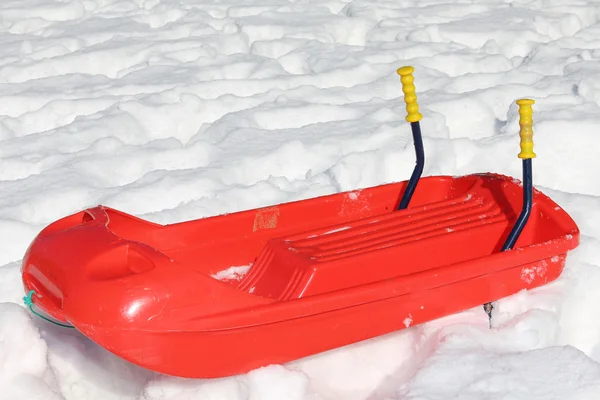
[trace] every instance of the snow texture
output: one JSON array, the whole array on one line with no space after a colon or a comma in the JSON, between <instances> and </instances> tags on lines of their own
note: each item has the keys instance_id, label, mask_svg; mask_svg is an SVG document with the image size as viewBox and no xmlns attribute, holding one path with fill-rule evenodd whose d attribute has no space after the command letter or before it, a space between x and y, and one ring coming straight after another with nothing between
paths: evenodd
<instances>
[{"instance_id":1,"label":"snow texture","mask_svg":"<svg viewBox=\"0 0 600 400\"><path fill-rule=\"evenodd\" d=\"M403 0L254 0L3 0L0 11L0 399L87 400L481 400L595 400L600 398L600 319L596 316L600 299L600 134L600 8L597 1L521 0ZM556 282L529 292L522 292L496 303L492 330L481 307L421 325L411 325L405 330L287 364L265 367L241 376L212 380L187 380L153 374L119 359L72 330L56 327L30 315L23 305L19 266L25 250L38 231L57 218L100 203L164 224L407 179L414 165L412 141L396 68L414 65L426 155L425 175L453 175L491 171L519 177L517 98L534 98L535 183L574 217L582 232L581 246L570 254L564 273ZM546 270L541 266L522 272L525 281ZM232 278L246 270L235 269L221 277Z\"/></svg>"}]
</instances>

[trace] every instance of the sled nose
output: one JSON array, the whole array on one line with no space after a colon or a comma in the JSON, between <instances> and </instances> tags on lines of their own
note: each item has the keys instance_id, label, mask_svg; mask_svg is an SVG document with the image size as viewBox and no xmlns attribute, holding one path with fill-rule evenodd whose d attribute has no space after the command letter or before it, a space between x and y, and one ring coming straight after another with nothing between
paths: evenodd
<instances>
[{"instance_id":1,"label":"sled nose","mask_svg":"<svg viewBox=\"0 0 600 400\"><path fill-rule=\"evenodd\" d=\"M22 281L26 293L35 291L31 297L32 305L60 322L67 322L64 311L65 293L70 293L76 290L77 283L84 272L84 267L89 261L90 255L115 239L106 228L107 217L104 211L98 207L70 215L51 224L41 231L31 244L26 252L22 262ZM94 240L88 240L91 231L93 231Z\"/></svg>"}]
</instances>

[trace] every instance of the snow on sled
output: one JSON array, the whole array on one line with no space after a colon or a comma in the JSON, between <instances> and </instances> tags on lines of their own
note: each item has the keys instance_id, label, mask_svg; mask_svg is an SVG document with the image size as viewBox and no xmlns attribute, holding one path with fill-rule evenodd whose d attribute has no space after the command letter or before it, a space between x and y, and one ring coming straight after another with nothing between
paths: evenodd
<instances>
[{"instance_id":1,"label":"snow on sled","mask_svg":"<svg viewBox=\"0 0 600 400\"><path fill-rule=\"evenodd\" d=\"M420 177L424 160L412 66L399 69L417 154L416 168L410 180L224 215L166 225L155 224L101 205L60 219L39 232L23 258L22 274L28 306L41 317L76 329L111 352L135 364L162 373L183 377L212 378L244 373L261 366L284 363L449 315L548 283L561 275L568 251L579 245L579 229L569 215L547 196L532 188L531 163L533 157L532 100L519 100L523 183L510 177L487 173L456 177L444 176ZM241 265L239 279L221 279L224 270Z\"/></svg>"}]
</instances>

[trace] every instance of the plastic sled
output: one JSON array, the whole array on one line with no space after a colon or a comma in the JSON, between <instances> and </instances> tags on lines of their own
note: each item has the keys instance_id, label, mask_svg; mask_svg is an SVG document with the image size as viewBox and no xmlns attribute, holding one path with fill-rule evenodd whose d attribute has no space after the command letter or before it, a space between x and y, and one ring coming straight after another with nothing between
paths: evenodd
<instances>
[{"instance_id":1,"label":"plastic sled","mask_svg":"<svg viewBox=\"0 0 600 400\"><path fill-rule=\"evenodd\" d=\"M101 205L63 218L44 228L29 247L23 259L22 276L29 304L52 321L72 327L121 358L160 373L184 377L212 378L244 373L261 366L284 363L409 327L483 304L489 314L495 300L551 282L562 273L568 251L579 244L579 229L569 215L548 197L533 188L531 181L532 137L532 100L519 100L521 119L521 154L524 177L522 183L514 178L488 173L458 177L444 176L421 177L424 157L411 66L399 69L417 154L416 168L410 180L256 209L167 225L155 224Z\"/></svg>"}]
</instances>

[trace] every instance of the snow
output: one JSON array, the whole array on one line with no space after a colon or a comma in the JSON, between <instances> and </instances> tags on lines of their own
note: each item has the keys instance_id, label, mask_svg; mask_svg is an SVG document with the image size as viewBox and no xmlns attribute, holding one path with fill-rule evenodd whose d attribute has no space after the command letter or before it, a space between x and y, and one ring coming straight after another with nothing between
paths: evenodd
<instances>
[{"instance_id":1,"label":"snow","mask_svg":"<svg viewBox=\"0 0 600 400\"><path fill-rule=\"evenodd\" d=\"M506 0L468 1L302 0L224 1L182 0L6 0L0 8L0 399L155 400L209 399L254 400L472 400L590 400L600 398L600 320L596 317L600 296L600 159L600 62L600 10L593 0L575 2ZM413 64L426 154L425 175L494 171L519 178L517 98L532 97L534 104L534 183L574 217L582 232L581 246L570 254L562 277L546 286L498 301L490 329L482 307L284 365L268 366L241 376L211 380L187 380L154 374L124 362L72 330L53 326L29 314L22 304L19 263L30 241L48 222L99 202L163 224L408 179L414 164L413 145L396 68ZM542 271L525 271L524 279Z\"/></svg>"},{"instance_id":2,"label":"snow","mask_svg":"<svg viewBox=\"0 0 600 400\"><path fill-rule=\"evenodd\" d=\"M531 284L538 275L543 278L546 274L548 265L545 260L541 260L538 264L530 267L522 267L521 279L526 283ZM551 258L558 257L556 256Z\"/></svg>"},{"instance_id":3,"label":"snow","mask_svg":"<svg viewBox=\"0 0 600 400\"><path fill-rule=\"evenodd\" d=\"M219 271L211 276L215 279L223 281L238 281L242 279L248 271L252 265L248 265L246 266L233 266L228 268L224 270Z\"/></svg>"}]
</instances>

